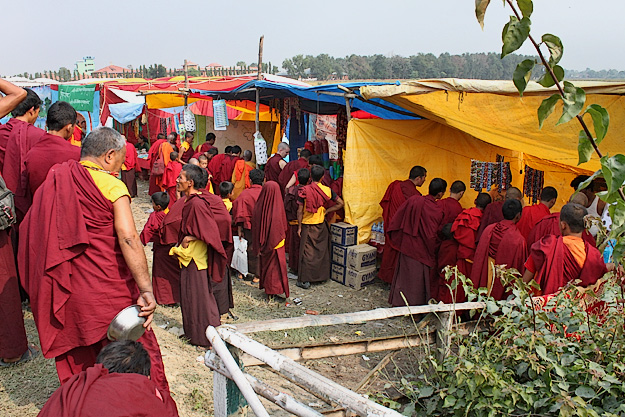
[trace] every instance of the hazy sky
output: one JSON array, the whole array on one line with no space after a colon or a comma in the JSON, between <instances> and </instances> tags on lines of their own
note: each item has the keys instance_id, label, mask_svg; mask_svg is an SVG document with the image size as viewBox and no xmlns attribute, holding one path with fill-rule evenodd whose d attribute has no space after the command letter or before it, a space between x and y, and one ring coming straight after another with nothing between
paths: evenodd
<instances>
[{"instance_id":1,"label":"hazy sky","mask_svg":"<svg viewBox=\"0 0 625 417\"><path fill-rule=\"evenodd\" d=\"M4 41L0 58L0 74L7 75L67 67L73 70L75 61L86 55L95 56L97 69L112 63L121 66L160 63L168 67L181 67L185 58L204 66L215 61L226 66L240 61L256 62L259 35L265 34L265 60L280 66L283 60L294 55L327 53L334 56L382 54L407 56L421 52L441 53L486 52L501 50L501 31L511 12L498 0L493 0L486 14L485 30L481 30L474 16L474 0L420 1L396 0L374 1L311 0L306 2L281 0L275 1L144 0L66 1L32 0L28 3L8 1L2 3L0 32ZM625 13L625 3L621 0L534 0L533 33L538 39L546 31L562 37L565 51L561 65L570 69L625 69L625 27L621 21ZM526 46L518 52L531 54L532 50Z\"/></svg>"}]
</instances>

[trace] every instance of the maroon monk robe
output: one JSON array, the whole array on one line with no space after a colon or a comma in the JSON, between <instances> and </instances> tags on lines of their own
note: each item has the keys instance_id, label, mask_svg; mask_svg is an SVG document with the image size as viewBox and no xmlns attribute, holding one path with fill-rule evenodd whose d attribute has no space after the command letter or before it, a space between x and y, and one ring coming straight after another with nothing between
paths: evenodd
<instances>
[{"instance_id":1,"label":"maroon monk robe","mask_svg":"<svg viewBox=\"0 0 625 417\"><path fill-rule=\"evenodd\" d=\"M451 230L458 245L456 265L458 267L458 271L468 278L471 277L471 269L476 246L475 241L475 236L480 225L480 221L482 217L482 211L476 207L473 207L462 211L451 226ZM466 301L464 291L459 285L456 295L456 302L459 303Z\"/></svg>"},{"instance_id":2,"label":"maroon monk robe","mask_svg":"<svg viewBox=\"0 0 625 417\"><path fill-rule=\"evenodd\" d=\"M561 236L560 223L560 213L556 212L542 218L531 231L528 236L527 243L528 247L530 247L539 240L548 235ZM582 233L583 240L596 247L596 242L594 237L585 229Z\"/></svg>"},{"instance_id":3,"label":"maroon monk robe","mask_svg":"<svg viewBox=\"0 0 625 417\"><path fill-rule=\"evenodd\" d=\"M244 190L237 199L233 202L232 211L233 225L242 225L244 233L244 237L248 242L248 248L247 252L248 258L248 269L249 273L255 276L258 276L258 257L251 251L252 229L251 220L252 218L254 206L259 197L262 187L262 185L252 184L250 188Z\"/></svg>"},{"instance_id":4,"label":"maroon monk robe","mask_svg":"<svg viewBox=\"0 0 625 417\"><path fill-rule=\"evenodd\" d=\"M154 162L158 159L161 145L167 140L165 139L157 139L151 146L148 153L148 160L150 169L149 186L148 194L151 195L156 192L161 191L160 186L156 183L156 178L151 172Z\"/></svg>"},{"instance_id":5,"label":"maroon monk robe","mask_svg":"<svg viewBox=\"0 0 625 417\"><path fill-rule=\"evenodd\" d=\"M449 223L453 223L456 218L463 210L462 206L460 204L456 199L449 197L442 199L437 201L437 205L439 206L443 213L443 220L442 224L444 225Z\"/></svg>"},{"instance_id":6,"label":"maroon monk robe","mask_svg":"<svg viewBox=\"0 0 625 417\"><path fill-rule=\"evenodd\" d=\"M215 148L214 146L209 144L210 143L205 142L197 147L196 150L196 151L198 154L202 154L209 151L210 149Z\"/></svg>"},{"instance_id":7,"label":"maroon monk robe","mask_svg":"<svg viewBox=\"0 0 625 417\"><path fill-rule=\"evenodd\" d=\"M532 228L544 217L548 216L550 213L549 209L544 203L540 203L530 206L524 207L523 209L521 218L517 224L517 227L526 240L528 237Z\"/></svg>"},{"instance_id":8,"label":"maroon monk robe","mask_svg":"<svg viewBox=\"0 0 625 417\"><path fill-rule=\"evenodd\" d=\"M219 236L227 256L226 267L222 282L215 281L211 283L213 292L220 315L227 313L232 308L234 308L234 301L232 287L232 281L230 275L229 266L231 263L234 250L232 235L232 220L231 216L220 197L205 190L201 190L204 200L209 204L215 218L215 221L219 230Z\"/></svg>"},{"instance_id":9,"label":"maroon monk robe","mask_svg":"<svg viewBox=\"0 0 625 417\"><path fill-rule=\"evenodd\" d=\"M225 273L227 257L220 239L220 232L210 205L205 197L211 193L201 192L187 197L183 209L181 228L179 238L179 244L187 236L193 236L207 244L207 262L208 268L200 271L193 260L187 267L182 267L181 280L181 308L185 335L193 345L207 347L211 346L205 334L206 328L210 325L217 327L221 324L218 308L212 289L211 280L218 283L222 281Z\"/></svg>"},{"instance_id":10,"label":"maroon monk robe","mask_svg":"<svg viewBox=\"0 0 625 417\"><path fill-rule=\"evenodd\" d=\"M181 154L180 158L184 163L188 163L188 162L193 156L195 152L191 144L187 150L186 150ZM183 149L185 149L181 147L181 151Z\"/></svg>"},{"instance_id":11,"label":"maroon monk robe","mask_svg":"<svg viewBox=\"0 0 625 417\"><path fill-rule=\"evenodd\" d=\"M80 157L80 148L71 144L62 137L46 133L41 138L39 142L31 148L27 154L24 162L29 190L31 199L35 192L45 180L51 167L55 165L71 160L79 161Z\"/></svg>"},{"instance_id":12,"label":"maroon monk robe","mask_svg":"<svg viewBox=\"0 0 625 417\"><path fill-rule=\"evenodd\" d=\"M9 235L7 230L0 230L0 340L0 358L14 358L19 357L27 351L28 347L28 343L24 325L18 280L15 262L14 253Z\"/></svg>"},{"instance_id":13,"label":"maroon monk robe","mask_svg":"<svg viewBox=\"0 0 625 417\"><path fill-rule=\"evenodd\" d=\"M479 241L483 233L485 228L490 225L504 220L503 214L502 210L504 201L493 201L492 203L488 204L484 210L482 217L481 222L476 235L476 241L480 242Z\"/></svg>"},{"instance_id":14,"label":"maroon monk robe","mask_svg":"<svg viewBox=\"0 0 625 417\"><path fill-rule=\"evenodd\" d=\"M135 173L136 172L137 160L138 157L136 148L133 144L127 141L126 144L126 152L124 164L125 168L126 169L121 171L121 179L124 183L128 190L131 197L137 197L137 185Z\"/></svg>"},{"instance_id":15,"label":"maroon monk robe","mask_svg":"<svg viewBox=\"0 0 625 417\"><path fill-rule=\"evenodd\" d=\"M172 160L166 167L162 178L162 182L163 186L167 191L170 198L170 204L178 200L176 189L177 179L179 175L182 170L183 165L176 160Z\"/></svg>"},{"instance_id":16,"label":"maroon monk robe","mask_svg":"<svg viewBox=\"0 0 625 417\"><path fill-rule=\"evenodd\" d=\"M173 257L168 254L172 245L165 245L161 244L161 229L164 218L169 214L164 211L156 211L151 213L140 235L141 242L145 245L149 242L153 242L153 258L152 271L153 293L158 304L165 305L172 305L180 302L180 269L179 262ZM176 239L177 241L178 231L176 231Z\"/></svg>"},{"instance_id":17,"label":"maroon monk robe","mask_svg":"<svg viewBox=\"0 0 625 417\"><path fill-rule=\"evenodd\" d=\"M435 258L437 235L443 216L433 196L412 196L399 208L388 227L389 237L392 245L400 251L396 270L391 287L389 302L394 306L410 305L419 305L426 304L430 297L430 278L431 268L436 266ZM406 299L402 298L402 293Z\"/></svg>"},{"instance_id":18,"label":"maroon monk robe","mask_svg":"<svg viewBox=\"0 0 625 417\"><path fill-rule=\"evenodd\" d=\"M222 160L222 165L220 170L220 174L221 182L226 181L232 181L232 177L237 161L242 160L242 158L237 156L232 155L228 155Z\"/></svg>"},{"instance_id":19,"label":"maroon monk robe","mask_svg":"<svg viewBox=\"0 0 625 417\"><path fill-rule=\"evenodd\" d=\"M264 169L265 177L266 181L271 181L278 182L279 176L282 170L279 163L283 160L282 156L276 153L272 157L268 159Z\"/></svg>"},{"instance_id":20,"label":"maroon monk robe","mask_svg":"<svg viewBox=\"0 0 625 417\"><path fill-rule=\"evenodd\" d=\"M396 180L389 185L380 204L383 210L383 219L385 227L385 244L382 261L378 275L379 278L388 283L392 282L396 267L399 252L397 248L392 247L388 234L388 227L391 221L398 209L406 200L414 195L421 195L411 180L406 180L402 181Z\"/></svg>"},{"instance_id":21,"label":"maroon monk robe","mask_svg":"<svg viewBox=\"0 0 625 417\"><path fill-rule=\"evenodd\" d=\"M289 226L288 252L289 256L288 264L292 271L296 274L298 273L299 258L300 252L300 237L298 233L298 225L297 214L299 205L298 205L297 200L299 195L299 191L304 185L295 185L288 189L284 199L285 212Z\"/></svg>"},{"instance_id":22,"label":"maroon monk robe","mask_svg":"<svg viewBox=\"0 0 625 417\"><path fill-rule=\"evenodd\" d=\"M213 189L219 189L219 184L224 181L231 181L231 176L227 178L223 178L221 172L222 168L222 164L224 160L227 156L226 154L217 154L209 161L208 168L213 177L212 179Z\"/></svg>"},{"instance_id":23,"label":"maroon monk robe","mask_svg":"<svg viewBox=\"0 0 625 417\"><path fill-rule=\"evenodd\" d=\"M477 246L474 257L474 263L472 269L471 280L475 288L488 288L489 264L489 258L494 259L494 265L506 265L508 269L514 268L522 274L524 271L524 263L527 258L528 251L525 240L518 230L513 220L504 220L491 225L486 228ZM491 296L500 301L506 297L506 290L498 277L493 277Z\"/></svg>"},{"instance_id":24,"label":"maroon monk robe","mask_svg":"<svg viewBox=\"0 0 625 417\"><path fill-rule=\"evenodd\" d=\"M296 159L298 160L288 162L282 170L279 175L278 182L283 193L286 191L286 186L291 179L294 173L303 168L310 168L307 160L303 158Z\"/></svg>"},{"instance_id":25,"label":"maroon monk robe","mask_svg":"<svg viewBox=\"0 0 625 417\"><path fill-rule=\"evenodd\" d=\"M437 260L437 270L439 281L438 292L437 297L433 297L438 301L442 301L443 303L450 304L456 302L462 302L458 300L458 295L460 295L460 299L464 301L464 291L460 282L459 281L453 296L448 285L450 285L455 278L453 275L450 281L446 282L446 278L443 269L447 266L455 266L457 263L458 242L453 238L451 239L443 240L439 249Z\"/></svg>"},{"instance_id":26,"label":"maroon monk robe","mask_svg":"<svg viewBox=\"0 0 625 417\"><path fill-rule=\"evenodd\" d=\"M106 341L106 333L111 320L123 309L137 302L139 290L125 262L115 230L113 204L103 196L87 170L74 160L54 167L34 197L32 206L21 225L18 262L22 284L30 296L32 309L44 357L55 358L60 382L94 364L98 352ZM157 341L152 331L147 331L140 339L152 359L152 378L165 397L170 395Z\"/></svg>"},{"instance_id":27,"label":"maroon monk robe","mask_svg":"<svg viewBox=\"0 0 625 417\"><path fill-rule=\"evenodd\" d=\"M601 253L587 242L584 242L586 257L584 264L581 268L565 244L562 236L549 235L534 243L530 250L530 258L536 270L534 279L540 286L543 295L554 294L571 281L581 280L580 286L585 287L593 284L607 272Z\"/></svg>"},{"instance_id":28,"label":"maroon monk robe","mask_svg":"<svg viewBox=\"0 0 625 417\"><path fill-rule=\"evenodd\" d=\"M284 243L288 226L281 192L278 183L270 181L263 186L254 208L252 219L252 250L259 258L259 288L265 290L266 294L271 295L285 294L285 297L289 298L289 290ZM276 249L279 244L283 245Z\"/></svg>"},{"instance_id":29,"label":"maroon monk robe","mask_svg":"<svg viewBox=\"0 0 625 417\"><path fill-rule=\"evenodd\" d=\"M38 415L38 417L111 417L126 416L130 417L153 416L173 416L173 410L167 408L162 399L158 397L156 385L148 377L134 373L111 373L101 364L97 364L75 375L52 394Z\"/></svg>"},{"instance_id":30,"label":"maroon monk robe","mask_svg":"<svg viewBox=\"0 0 625 417\"><path fill-rule=\"evenodd\" d=\"M29 208L30 200L27 195L27 189L24 162L27 153L41 138L46 132L26 122L24 122L13 118L4 126L11 131L8 136L5 158L2 171L2 175L8 188L15 194L14 200L18 222L22 220Z\"/></svg>"}]
</instances>

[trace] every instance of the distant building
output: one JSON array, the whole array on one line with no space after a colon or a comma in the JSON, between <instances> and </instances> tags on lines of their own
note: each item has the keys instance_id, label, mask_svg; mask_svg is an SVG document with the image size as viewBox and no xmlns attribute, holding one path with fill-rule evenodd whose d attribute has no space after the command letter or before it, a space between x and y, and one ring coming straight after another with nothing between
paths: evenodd
<instances>
[{"instance_id":1,"label":"distant building","mask_svg":"<svg viewBox=\"0 0 625 417\"><path fill-rule=\"evenodd\" d=\"M118 66L112 64L107 66L96 71L93 71L92 75L99 76L105 78L114 78L123 77L124 74L131 71L131 70Z\"/></svg>"},{"instance_id":2,"label":"distant building","mask_svg":"<svg viewBox=\"0 0 625 417\"><path fill-rule=\"evenodd\" d=\"M84 76L90 77L95 70L94 63L94 57L87 56L80 60L76 61L75 66L76 71L79 75Z\"/></svg>"},{"instance_id":3,"label":"distant building","mask_svg":"<svg viewBox=\"0 0 625 417\"><path fill-rule=\"evenodd\" d=\"M216 63L212 63L206 66L206 70L212 70L221 69L224 67L220 64Z\"/></svg>"},{"instance_id":4,"label":"distant building","mask_svg":"<svg viewBox=\"0 0 625 417\"><path fill-rule=\"evenodd\" d=\"M199 65L190 61L187 61L187 68L190 69L194 69L199 71L200 70Z\"/></svg>"}]
</instances>

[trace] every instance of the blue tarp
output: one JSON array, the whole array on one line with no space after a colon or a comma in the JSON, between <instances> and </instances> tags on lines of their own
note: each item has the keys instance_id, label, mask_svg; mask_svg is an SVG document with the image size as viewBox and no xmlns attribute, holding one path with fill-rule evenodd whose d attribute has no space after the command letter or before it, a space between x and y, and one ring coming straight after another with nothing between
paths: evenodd
<instances>
[{"instance_id":1,"label":"blue tarp","mask_svg":"<svg viewBox=\"0 0 625 417\"><path fill-rule=\"evenodd\" d=\"M316 86L306 87L283 83L278 83L260 80L252 80L231 91L209 91L192 89L191 92L228 100L248 100L255 101L256 88L260 89L261 102L268 104L270 99L289 97L302 97L301 109L309 113L326 114L336 114L338 108L346 106L344 96L327 95L326 92L344 94L345 92L338 88L338 84L328 84ZM362 110L380 118L387 119L407 120L420 119L418 115L412 115L404 109L393 104L377 99L366 101L362 98L350 99L350 107L355 110ZM358 96L360 87L367 85L387 85L395 83L381 82L348 82L339 84L353 91ZM375 104L381 104L387 108L380 107Z\"/></svg>"},{"instance_id":2,"label":"blue tarp","mask_svg":"<svg viewBox=\"0 0 625 417\"><path fill-rule=\"evenodd\" d=\"M109 105L110 112L112 117L118 122L123 124L131 121L135 119L142 113L144 105L143 103L120 103Z\"/></svg>"}]
</instances>

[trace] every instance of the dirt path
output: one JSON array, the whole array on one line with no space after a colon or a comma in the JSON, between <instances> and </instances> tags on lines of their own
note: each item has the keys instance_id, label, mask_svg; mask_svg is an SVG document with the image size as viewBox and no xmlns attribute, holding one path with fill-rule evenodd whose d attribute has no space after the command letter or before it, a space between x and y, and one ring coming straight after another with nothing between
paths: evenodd
<instances>
[{"instance_id":1,"label":"dirt path","mask_svg":"<svg viewBox=\"0 0 625 417\"><path fill-rule=\"evenodd\" d=\"M293 303L287 307L284 302L269 301L263 291L235 278L233 285L235 303L234 314L239 317L238 322L301 316L308 310L314 310L322 314L343 313L387 307L388 288L380 280L358 291L329 280L308 290L299 289L291 280L291 298L300 297L303 303L298 307ZM181 416L212 416L212 372L198 360L203 354L174 334L172 328L183 329L180 309L176 307L159 307L155 315L155 330L161 349L164 363L172 394L178 405ZM53 360L39 358L30 363L13 368L0 369L0 415L21 417L36 416L42 406L59 385ZM405 319L395 319L364 324L300 329L278 332L265 332L251 335L256 339L272 347L281 347L295 344L333 342L399 334L410 328L410 322ZM303 363L344 386L353 388L384 354L364 356L359 355L310 361ZM251 374L287 392L295 393L300 399L315 406L322 406L321 401L268 370L255 367L248 370ZM132 202L132 208L138 230L141 231L147 219L151 204L147 195L147 182L139 182L139 197ZM30 311L25 308L25 318L28 336L32 343L38 344L38 337ZM152 252L149 246L145 248L150 268L152 261ZM273 415L286 415L271 406Z\"/></svg>"}]
</instances>

